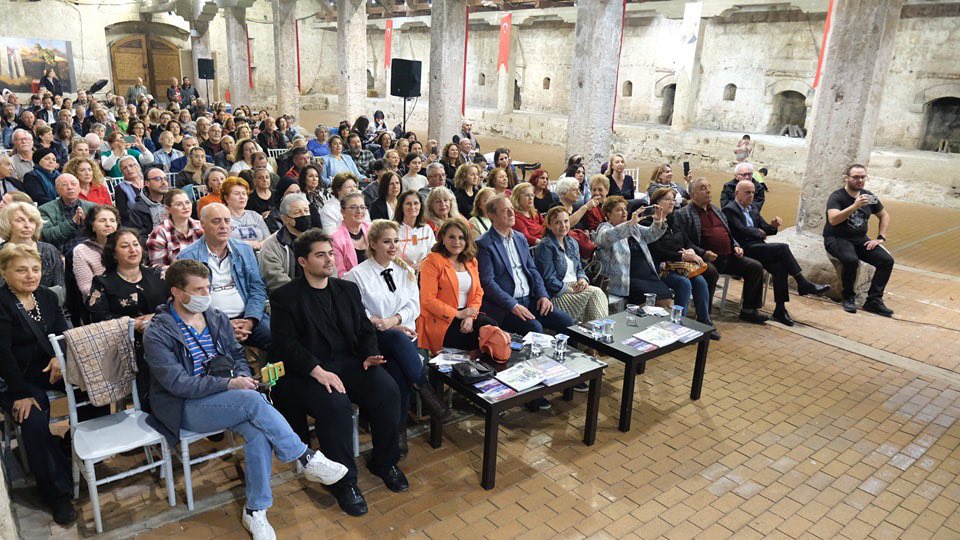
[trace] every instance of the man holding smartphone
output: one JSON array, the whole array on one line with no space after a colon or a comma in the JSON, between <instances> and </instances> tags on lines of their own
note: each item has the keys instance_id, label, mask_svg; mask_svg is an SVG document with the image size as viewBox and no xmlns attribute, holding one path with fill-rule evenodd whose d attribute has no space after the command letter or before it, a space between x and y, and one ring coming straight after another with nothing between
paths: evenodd
<instances>
[{"instance_id":1,"label":"man holding smartphone","mask_svg":"<svg viewBox=\"0 0 960 540\"><path fill-rule=\"evenodd\" d=\"M827 253L841 261L842 304L845 311L855 313L856 307L854 287L860 260L874 266L875 270L863 310L883 316L890 317L895 313L884 305L883 298L884 289L890 277L894 264L893 256L883 247L890 222L890 215L872 192L864 189L865 182L868 177L866 167L860 164L853 164L846 170L844 186L831 194L827 200L826 215L827 219L823 230L824 242ZM867 235L870 215L876 215L879 221L877 239L870 239Z\"/></svg>"}]
</instances>

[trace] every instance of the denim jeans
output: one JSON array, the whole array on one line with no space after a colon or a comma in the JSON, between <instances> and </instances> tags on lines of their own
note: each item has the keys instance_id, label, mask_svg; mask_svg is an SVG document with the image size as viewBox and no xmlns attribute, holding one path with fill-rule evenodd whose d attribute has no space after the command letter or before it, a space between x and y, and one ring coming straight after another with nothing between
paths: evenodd
<instances>
[{"instance_id":1,"label":"denim jeans","mask_svg":"<svg viewBox=\"0 0 960 540\"><path fill-rule=\"evenodd\" d=\"M307 447L293 431L283 416L255 390L228 390L213 395L184 401L182 428L201 433L229 429L241 435L245 442L244 447L246 470L246 507L252 510L268 509L272 504L270 481L272 474L271 446L280 461L286 463L294 461L306 451Z\"/></svg>"},{"instance_id":2,"label":"denim jeans","mask_svg":"<svg viewBox=\"0 0 960 540\"><path fill-rule=\"evenodd\" d=\"M691 279L673 272L669 272L661 280L674 291L674 305L682 306L684 315L686 317L691 296L693 297L697 315L697 320L704 322L710 320L710 294L708 284L702 275Z\"/></svg>"},{"instance_id":3,"label":"denim jeans","mask_svg":"<svg viewBox=\"0 0 960 540\"><path fill-rule=\"evenodd\" d=\"M556 332L566 332L568 327L577 323L570 315L556 308L546 315L541 315L537 307L537 302L528 296L517 299L518 303L524 305L537 318L527 321L519 318L511 312L507 312L500 324L500 328L511 333L516 333L522 336L530 332L543 333L545 327Z\"/></svg>"}]
</instances>

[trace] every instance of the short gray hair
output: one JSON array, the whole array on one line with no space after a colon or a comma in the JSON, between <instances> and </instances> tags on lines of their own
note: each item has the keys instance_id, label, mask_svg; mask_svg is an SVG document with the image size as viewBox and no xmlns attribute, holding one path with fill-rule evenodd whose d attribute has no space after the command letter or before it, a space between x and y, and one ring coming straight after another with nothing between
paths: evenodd
<instances>
[{"instance_id":1,"label":"short gray hair","mask_svg":"<svg viewBox=\"0 0 960 540\"><path fill-rule=\"evenodd\" d=\"M743 162L736 165L734 172L736 174L740 174L741 169L749 168L751 173L756 169L753 164L749 162Z\"/></svg>"},{"instance_id":2,"label":"short gray hair","mask_svg":"<svg viewBox=\"0 0 960 540\"><path fill-rule=\"evenodd\" d=\"M139 163L138 158L130 154L127 154L123 156L117 161L118 165L118 166L127 160L134 160L139 166Z\"/></svg>"},{"instance_id":3,"label":"short gray hair","mask_svg":"<svg viewBox=\"0 0 960 540\"><path fill-rule=\"evenodd\" d=\"M443 165L442 164L437 162L432 162L434 163L430 163L426 168L426 172L429 176L431 169L439 169L440 171L441 172L445 174Z\"/></svg>"},{"instance_id":4,"label":"short gray hair","mask_svg":"<svg viewBox=\"0 0 960 540\"><path fill-rule=\"evenodd\" d=\"M296 192L298 193L291 193L283 197L279 206L279 211L282 216L290 217L290 209L295 202L303 202L309 204L308 198L302 193Z\"/></svg>"},{"instance_id":5,"label":"short gray hair","mask_svg":"<svg viewBox=\"0 0 960 540\"><path fill-rule=\"evenodd\" d=\"M568 177L564 177L557 182L555 189L557 195L561 197L570 191L577 191L579 194L579 182L574 178Z\"/></svg>"},{"instance_id":6,"label":"short gray hair","mask_svg":"<svg viewBox=\"0 0 960 540\"><path fill-rule=\"evenodd\" d=\"M485 206L485 210L487 217L495 214L497 207L498 203L502 201L510 201L509 197L503 194L498 194L493 196L488 199Z\"/></svg>"}]
</instances>

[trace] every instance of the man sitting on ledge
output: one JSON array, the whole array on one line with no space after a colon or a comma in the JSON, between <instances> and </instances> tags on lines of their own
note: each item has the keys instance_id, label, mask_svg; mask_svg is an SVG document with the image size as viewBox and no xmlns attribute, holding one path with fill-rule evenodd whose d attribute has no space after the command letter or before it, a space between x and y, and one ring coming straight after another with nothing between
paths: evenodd
<instances>
[{"instance_id":1,"label":"man sitting on ledge","mask_svg":"<svg viewBox=\"0 0 960 540\"><path fill-rule=\"evenodd\" d=\"M845 311L855 313L856 307L854 287L859 267L859 260L876 267L863 310L890 318L894 313L883 303L883 292L892 272L895 260L883 246L886 239L885 235L890 223L890 215L874 194L863 188L868 176L865 165L854 164L847 168L844 186L831 194L827 200L826 221L823 231L824 242L827 252L841 262L842 304ZM869 217L875 214L879 220L878 238L872 240L867 237Z\"/></svg>"},{"instance_id":2,"label":"man sitting on ledge","mask_svg":"<svg viewBox=\"0 0 960 540\"><path fill-rule=\"evenodd\" d=\"M785 308L789 298L787 276L793 276L797 283L798 292L801 296L809 294L822 294L830 289L829 285L815 284L806 279L789 246L783 243L766 243L767 236L776 234L783 220L777 215L769 224L760 214L760 210L753 204L756 187L753 179L740 180L735 189L735 199L724 206L723 211L727 219L734 239L742 246L746 255L759 261L772 276L776 307L772 315L773 319L787 326L793 326L794 322Z\"/></svg>"}]
</instances>

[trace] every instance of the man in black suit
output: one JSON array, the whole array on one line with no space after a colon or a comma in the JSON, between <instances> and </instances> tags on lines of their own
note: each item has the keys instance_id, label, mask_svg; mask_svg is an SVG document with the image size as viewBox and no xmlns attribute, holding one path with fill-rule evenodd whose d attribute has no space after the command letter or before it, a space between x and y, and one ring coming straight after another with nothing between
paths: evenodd
<instances>
[{"instance_id":1,"label":"man in black suit","mask_svg":"<svg viewBox=\"0 0 960 540\"><path fill-rule=\"evenodd\" d=\"M765 202L765 194L767 190L766 184L757 181L754 176L754 166L752 163L745 162L736 164L734 178L723 185L720 197L720 207L723 208L734 199L736 187L738 183L744 180L749 180L754 184L755 192L753 205L757 208L758 211L762 209Z\"/></svg>"},{"instance_id":2,"label":"man in black suit","mask_svg":"<svg viewBox=\"0 0 960 540\"><path fill-rule=\"evenodd\" d=\"M812 283L803 276L801 268L791 252L789 245L782 243L766 243L766 237L777 234L782 221L778 215L768 224L760 214L760 210L754 205L755 183L751 178L739 181L735 189L735 198L723 207L732 235L743 248L746 255L760 262L765 270L771 273L772 277L776 307L772 315L773 319L787 326L793 326L794 322L784 306L789 301L788 276L792 276L796 279L799 295L822 294L828 290L831 286Z\"/></svg>"},{"instance_id":3,"label":"man in black suit","mask_svg":"<svg viewBox=\"0 0 960 540\"><path fill-rule=\"evenodd\" d=\"M367 465L370 471L381 478L390 491L400 492L408 490L407 479L397 466L399 458L400 392L392 377L381 366L386 360L379 354L375 329L367 317L358 288L354 283L334 278L336 271L331 240L318 229L310 229L299 236L294 243L294 253L304 274L271 293L272 318L274 322L271 358L285 363L286 373L273 390L274 404L304 441L308 438L306 415L315 418L315 428L322 452L329 458L348 467L348 474L331 488L342 510L350 515L357 516L367 513L367 505L357 485L357 471L353 448L353 403L357 404L369 419L374 449Z\"/></svg>"}]
</instances>

